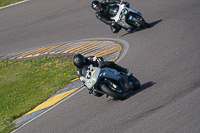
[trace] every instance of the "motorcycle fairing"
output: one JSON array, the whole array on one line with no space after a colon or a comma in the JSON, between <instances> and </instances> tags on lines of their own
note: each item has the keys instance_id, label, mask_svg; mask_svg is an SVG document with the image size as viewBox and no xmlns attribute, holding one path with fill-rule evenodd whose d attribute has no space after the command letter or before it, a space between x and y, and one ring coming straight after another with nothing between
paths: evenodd
<instances>
[{"instance_id":1,"label":"motorcycle fairing","mask_svg":"<svg viewBox=\"0 0 200 133\"><path fill-rule=\"evenodd\" d=\"M89 66L87 66L83 68L82 72L85 77L87 80L86 79L85 84L88 88L89 89L91 89L93 85L95 85L97 81L97 79L99 75L100 69L98 68L96 68L91 65Z\"/></svg>"},{"instance_id":2,"label":"motorcycle fairing","mask_svg":"<svg viewBox=\"0 0 200 133\"><path fill-rule=\"evenodd\" d=\"M129 12L132 12L142 17L142 14L141 13L136 11L132 9L129 9Z\"/></svg>"},{"instance_id":3,"label":"motorcycle fairing","mask_svg":"<svg viewBox=\"0 0 200 133\"><path fill-rule=\"evenodd\" d=\"M100 76L104 78L112 79L118 81L120 80L119 72L117 70L110 68L102 68L100 72Z\"/></svg>"}]
</instances>

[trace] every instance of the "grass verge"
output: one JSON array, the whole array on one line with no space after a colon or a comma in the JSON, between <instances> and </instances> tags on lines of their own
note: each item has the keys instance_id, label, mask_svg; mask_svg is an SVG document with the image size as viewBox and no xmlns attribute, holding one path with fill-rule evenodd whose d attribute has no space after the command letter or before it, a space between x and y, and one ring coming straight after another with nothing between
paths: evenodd
<instances>
[{"instance_id":1,"label":"grass verge","mask_svg":"<svg viewBox=\"0 0 200 133\"><path fill-rule=\"evenodd\" d=\"M22 61L18 61L14 60L13 61L9 60L0 61L0 119L0 132L5 133L9 132L14 129L14 125L12 125L12 121L26 113L38 105L46 100L52 95L56 93L57 91L61 89L73 79L77 77L76 74L76 69L71 59L56 58L50 57L51 58L44 57L46 58L31 59Z\"/></svg>"},{"instance_id":2,"label":"grass verge","mask_svg":"<svg viewBox=\"0 0 200 133\"><path fill-rule=\"evenodd\" d=\"M0 0L0 7L6 6L20 1L24 1L22 0Z\"/></svg>"}]
</instances>

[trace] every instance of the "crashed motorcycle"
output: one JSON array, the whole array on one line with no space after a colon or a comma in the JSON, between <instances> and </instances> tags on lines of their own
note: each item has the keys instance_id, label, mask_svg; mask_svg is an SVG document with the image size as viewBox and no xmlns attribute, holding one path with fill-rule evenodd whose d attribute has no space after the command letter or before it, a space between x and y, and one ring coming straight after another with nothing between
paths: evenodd
<instances>
[{"instance_id":1,"label":"crashed motorcycle","mask_svg":"<svg viewBox=\"0 0 200 133\"><path fill-rule=\"evenodd\" d=\"M95 67L92 65L88 65L90 66L86 66L82 69L82 73L85 77L85 81L84 85L88 88L90 94L92 94L95 96L99 97L105 94L108 96L106 97L110 96L116 99L122 100L126 99L128 94L132 91L136 90L140 88L140 84L139 80L135 77L131 75L128 77L126 77L126 74L122 72L118 72L117 70L110 68L103 68Z\"/></svg>"},{"instance_id":2,"label":"crashed motorcycle","mask_svg":"<svg viewBox=\"0 0 200 133\"><path fill-rule=\"evenodd\" d=\"M119 25L123 27L125 29L132 29L145 28L149 28L151 27L149 23L146 22L142 16L142 14L141 13L131 9L127 7L126 6L122 1L120 4L115 4L111 6L110 7L109 12L111 20L112 19Z\"/></svg>"}]
</instances>

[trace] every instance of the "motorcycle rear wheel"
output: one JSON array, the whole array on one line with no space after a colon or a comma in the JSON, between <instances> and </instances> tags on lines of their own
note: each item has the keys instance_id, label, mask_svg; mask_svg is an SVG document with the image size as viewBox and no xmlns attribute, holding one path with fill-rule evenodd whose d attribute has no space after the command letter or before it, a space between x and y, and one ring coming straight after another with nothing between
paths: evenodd
<instances>
[{"instance_id":1,"label":"motorcycle rear wheel","mask_svg":"<svg viewBox=\"0 0 200 133\"><path fill-rule=\"evenodd\" d=\"M126 99L127 94L122 91L122 93L117 93L119 92L115 91L106 85L107 84L102 84L101 87L102 91L103 91L107 94L114 98L122 100Z\"/></svg>"}]
</instances>

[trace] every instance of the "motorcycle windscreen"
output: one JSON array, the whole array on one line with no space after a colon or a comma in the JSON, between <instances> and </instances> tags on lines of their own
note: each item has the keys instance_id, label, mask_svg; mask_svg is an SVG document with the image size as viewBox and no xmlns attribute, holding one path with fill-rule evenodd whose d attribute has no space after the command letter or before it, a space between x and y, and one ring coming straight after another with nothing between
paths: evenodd
<instances>
[{"instance_id":1,"label":"motorcycle windscreen","mask_svg":"<svg viewBox=\"0 0 200 133\"><path fill-rule=\"evenodd\" d=\"M110 6L109 12L109 16L112 17L116 16L117 12L118 14L119 6L117 5L112 5L114 6Z\"/></svg>"}]
</instances>

